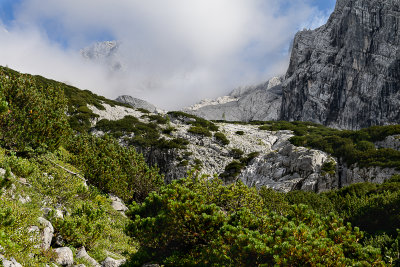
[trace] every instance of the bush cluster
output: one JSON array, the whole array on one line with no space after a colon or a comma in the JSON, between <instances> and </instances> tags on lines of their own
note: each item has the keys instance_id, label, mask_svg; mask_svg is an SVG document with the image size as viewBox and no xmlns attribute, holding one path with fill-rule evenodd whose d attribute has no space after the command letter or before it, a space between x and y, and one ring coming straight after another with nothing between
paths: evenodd
<instances>
[{"instance_id":1,"label":"bush cluster","mask_svg":"<svg viewBox=\"0 0 400 267\"><path fill-rule=\"evenodd\" d=\"M364 246L357 241L363 236L358 229L345 224L333 213L323 217L303 205L288 206L285 217L265 209L263 200L255 189L249 188L239 182L224 187L219 179L208 179L192 176L175 182L156 193L152 193L142 204L132 206L129 215L132 221L127 231L140 242L140 250L131 258L131 264L137 266L150 262L154 262L171 266L251 266L266 265L304 266L373 265L382 265L379 250L369 246Z\"/></svg>"}]
</instances>

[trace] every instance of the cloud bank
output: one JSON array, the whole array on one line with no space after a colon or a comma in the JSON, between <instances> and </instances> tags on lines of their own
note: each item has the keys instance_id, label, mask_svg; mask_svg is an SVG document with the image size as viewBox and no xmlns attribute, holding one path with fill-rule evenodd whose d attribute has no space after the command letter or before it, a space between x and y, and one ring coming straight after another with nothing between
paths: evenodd
<instances>
[{"instance_id":1,"label":"cloud bank","mask_svg":"<svg viewBox=\"0 0 400 267\"><path fill-rule=\"evenodd\" d=\"M14 20L0 31L0 63L20 71L41 75L69 83L113 99L122 94L127 94L147 100L162 108L169 109L177 109L194 103L204 98L211 98L225 94L238 86L253 84L264 81L274 75L283 74L286 70L288 62L288 48L295 32L304 27L311 28L319 26L326 21L326 14L311 5L309 1L271 0L119 0L112 1L107 0L23 0L14 8ZM105 66L84 60L78 51L94 42L114 39L120 42L119 53L123 66L121 71L113 73Z\"/></svg>"}]
</instances>

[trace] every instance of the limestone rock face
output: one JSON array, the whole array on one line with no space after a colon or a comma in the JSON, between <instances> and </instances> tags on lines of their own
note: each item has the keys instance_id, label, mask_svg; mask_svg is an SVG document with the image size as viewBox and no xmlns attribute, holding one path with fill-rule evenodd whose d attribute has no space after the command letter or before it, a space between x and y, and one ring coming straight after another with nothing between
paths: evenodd
<instances>
[{"instance_id":1,"label":"limestone rock face","mask_svg":"<svg viewBox=\"0 0 400 267\"><path fill-rule=\"evenodd\" d=\"M115 99L118 102L127 104L135 108L142 108L147 110L151 112L156 112L157 108L152 104L144 100L132 97L133 96L126 95L122 95Z\"/></svg>"},{"instance_id":2,"label":"limestone rock face","mask_svg":"<svg viewBox=\"0 0 400 267\"><path fill-rule=\"evenodd\" d=\"M341 187L347 186L353 184L366 182L377 183L381 184L386 180L391 178L394 174L400 174L400 171L390 168L373 167L363 168L359 168L356 164L349 167L349 168L345 167L341 170L339 174Z\"/></svg>"},{"instance_id":3,"label":"limestone rock face","mask_svg":"<svg viewBox=\"0 0 400 267\"><path fill-rule=\"evenodd\" d=\"M321 171L323 163L329 161L336 161L324 152L316 150L293 146L287 141L282 148L266 155L261 155L253 160L253 162L241 173L239 177L246 185L259 187L264 186L283 192L288 192L294 190L300 190L318 192L329 190L338 187L336 176L335 174L326 174Z\"/></svg>"},{"instance_id":4,"label":"limestone rock face","mask_svg":"<svg viewBox=\"0 0 400 267\"><path fill-rule=\"evenodd\" d=\"M293 121L297 120L314 122L337 128L350 129L357 129L375 125L382 125L400 123L400 2L391 0L338 0L334 11L326 25L312 31L301 31L295 36L290 63L283 86L283 95L281 111L281 119Z\"/></svg>"},{"instance_id":5,"label":"limestone rock face","mask_svg":"<svg viewBox=\"0 0 400 267\"><path fill-rule=\"evenodd\" d=\"M377 142L376 143L375 145L380 148L390 148L395 150L399 150L400 152L400 135L395 135L393 136L389 136L385 138L385 140Z\"/></svg>"},{"instance_id":6,"label":"limestone rock face","mask_svg":"<svg viewBox=\"0 0 400 267\"><path fill-rule=\"evenodd\" d=\"M191 107L184 109L184 111L209 120L243 121L260 120L260 121L277 120L280 118L280 113L282 98L282 89L280 85L282 81L283 77L275 77L264 83L256 86L242 87L232 91L229 96L225 96L218 98L215 100L205 100Z\"/></svg>"}]
</instances>

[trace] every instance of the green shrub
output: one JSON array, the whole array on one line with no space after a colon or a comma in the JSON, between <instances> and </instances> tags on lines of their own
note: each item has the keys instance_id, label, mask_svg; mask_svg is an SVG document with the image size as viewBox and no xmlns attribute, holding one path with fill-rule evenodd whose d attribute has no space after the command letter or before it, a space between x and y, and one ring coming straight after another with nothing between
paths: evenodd
<instances>
[{"instance_id":1,"label":"green shrub","mask_svg":"<svg viewBox=\"0 0 400 267\"><path fill-rule=\"evenodd\" d=\"M225 187L218 179L209 179L190 176L191 177L177 181L161 189L158 194L153 193L140 205L133 205L129 213L132 222L128 228L129 234L136 238L140 244L139 250L132 258L129 264L137 266L150 262L172 266L272 266L276 265L293 266L303 266L372 265L383 265L378 250L369 246L363 247L358 241L363 235L358 229L344 224L342 220L332 214L322 217L303 205L289 207L286 217L263 209L265 203L256 191L239 182Z\"/></svg>"},{"instance_id":2,"label":"green shrub","mask_svg":"<svg viewBox=\"0 0 400 267\"><path fill-rule=\"evenodd\" d=\"M226 144L227 146L230 142L224 134L220 132L216 132L214 135L215 139L220 143L225 146Z\"/></svg>"},{"instance_id":3,"label":"green shrub","mask_svg":"<svg viewBox=\"0 0 400 267\"><path fill-rule=\"evenodd\" d=\"M244 131L236 131L235 133L238 135L244 135Z\"/></svg>"},{"instance_id":4,"label":"green shrub","mask_svg":"<svg viewBox=\"0 0 400 267\"><path fill-rule=\"evenodd\" d=\"M188 130L189 133L200 135L208 137L211 137L212 135L210 131L206 128L199 126L191 126Z\"/></svg>"},{"instance_id":5,"label":"green shrub","mask_svg":"<svg viewBox=\"0 0 400 267\"><path fill-rule=\"evenodd\" d=\"M86 248L91 249L94 245L97 240L104 234L103 232L105 228L105 223L103 219L105 216L105 210L103 206L99 203L95 204L91 203L83 203L72 211L71 215L67 216L62 219L59 218L55 220L54 226L57 232L61 234L64 240L68 242L71 245L77 247L85 246Z\"/></svg>"},{"instance_id":6,"label":"green shrub","mask_svg":"<svg viewBox=\"0 0 400 267\"><path fill-rule=\"evenodd\" d=\"M323 175L328 174L332 175L335 174L336 170L336 163L333 161L329 160L329 161L324 162L321 167L321 174Z\"/></svg>"},{"instance_id":7,"label":"green shrub","mask_svg":"<svg viewBox=\"0 0 400 267\"><path fill-rule=\"evenodd\" d=\"M230 155L235 159L239 159L243 156L244 152L242 150L235 148L234 148L230 151Z\"/></svg>"},{"instance_id":8,"label":"green shrub","mask_svg":"<svg viewBox=\"0 0 400 267\"><path fill-rule=\"evenodd\" d=\"M116 140L107 135L101 138L88 135L79 135L72 139L67 148L74 156L70 162L82 170L86 179L92 184L96 186L102 190L116 194L129 203L131 200L142 201L147 196L149 192L157 190L163 182L163 178L158 173L158 169L148 167L142 155L137 153L134 148L127 148L120 146Z\"/></svg>"},{"instance_id":9,"label":"green shrub","mask_svg":"<svg viewBox=\"0 0 400 267\"><path fill-rule=\"evenodd\" d=\"M245 166L242 162L234 160L226 166L224 172L220 174L220 176L223 180L227 182L231 182L239 175L241 171Z\"/></svg>"},{"instance_id":10,"label":"green shrub","mask_svg":"<svg viewBox=\"0 0 400 267\"><path fill-rule=\"evenodd\" d=\"M0 115L0 141L2 146L6 147L19 152L23 152L32 148L46 147L50 150L56 149L66 140L69 130L66 113L67 109L67 103L62 90L58 87L42 87L37 85L35 80L30 76L26 75L22 75L15 77L8 76L4 71L0 70L0 91L8 105L9 110L6 114Z\"/></svg>"},{"instance_id":11,"label":"green shrub","mask_svg":"<svg viewBox=\"0 0 400 267\"><path fill-rule=\"evenodd\" d=\"M206 128L210 131L218 131L218 126L214 124L214 123L194 115L179 111L172 111L167 114L171 117L173 117L181 119L192 119L187 122L187 123L193 125L191 126Z\"/></svg>"}]
</instances>

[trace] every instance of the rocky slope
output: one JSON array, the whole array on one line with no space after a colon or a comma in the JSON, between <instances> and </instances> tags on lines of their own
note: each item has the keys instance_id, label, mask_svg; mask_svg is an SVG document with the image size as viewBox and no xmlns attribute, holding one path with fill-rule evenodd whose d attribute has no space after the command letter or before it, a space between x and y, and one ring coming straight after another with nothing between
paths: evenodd
<instances>
[{"instance_id":1,"label":"rocky slope","mask_svg":"<svg viewBox=\"0 0 400 267\"><path fill-rule=\"evenodd\" d=\"M173 129L169 134L160 133L165 140L179 139L188 140L186 148L173 148L169 149L153 147L149 148L137 147L139 151L143 153L149 164L158 166L165 176L167 182L184 177L189 170L195 168L202 174L211 175L222 175L233 170L237 172L235 179L239 179L249 186L265 186L284 192L299 190L318 192L326 191L359 182L374 182L381 183L400 171L390 168L383 169L379 167L358 168L357 164L349 166L325 152L292 145L288 139L294 135L291 131L272 131L260 130L258 125L254 125L243 123L214 123L218 128L211 137L191 132L190 129L197 120L195 116L179 112L167 114L169 120L167 124L159 125L161 133L167 129ZM144 123L150 123L150 117L157 114L140 113L143 111L103 104L106 109L102 111L90 106L91 110L100 116L93 123L102 119L118 120L127 115L134 116ZM398 149L398 137L389 135L386 140L376 144L377 147L388 147ZM235 170L231 164L253 154L246 164ZM217 133L222 133L229 142L223 143L216 137ZM324 170L324 165L329 163L334 167L331 171ZM104 134L100 131L94 131L95 134ZM121 143L127 144L122 136ZM244 155L237 156L238 151Z\"/></svg>"},{"instance_id":2,"label":"rocky slope","mask_svg":"<svg viewBox=\"0 0 400 267\"><path fill-rule=\"evenodd\" d=\"M280 115L281 97L282 94L280 85L282 81L282 77L275 77L264 83L256 86L243 87L235 89L227 96L220 97L215 100L204 100L193 106L184 109L184 111L209 120L243 121L260 120L266 121L279 119Z\"/></svg>"},{"instance_id":3,"label":"rocky slope","mask_svg":"<svg viewBox=\"0 0 400 267\"><path fill-rule=\"evenodd\" d=\"M400 122L400 49L400 33L399 29L400 13L400 2L390 0L338 0L334 11L326 25L312 31L302 31L295 36L290 64L283 87L282 120L292 120L311 121L338 128L357 129L373 125L395 124Z\"/></svg>"}]
</instances>

